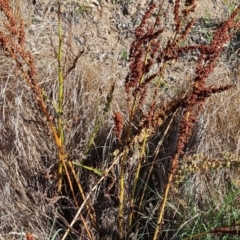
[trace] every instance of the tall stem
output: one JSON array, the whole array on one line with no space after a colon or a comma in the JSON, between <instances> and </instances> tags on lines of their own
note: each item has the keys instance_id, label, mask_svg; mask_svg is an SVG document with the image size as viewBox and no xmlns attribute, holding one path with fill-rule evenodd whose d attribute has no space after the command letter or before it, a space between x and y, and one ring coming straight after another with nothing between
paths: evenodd
<instances>
[{"instance_id":1,"label":"tall stem","mask_svg":"<svg viewBox=\"0 0 240 240\"><path fill-rule=\"evenodd\" d=\"M62 114L63 112L63 108L64 88L64 82L62 64L62 31L61 18L60 13L61 15L60 1L58 1L58 33L59 43L57 61L58 59L58 100L57 119L57 131L62 147L64 144L64 134ZM62 187L63 175L63 166L61 161L59 161L58 170L58 175L59 179L58 186L58 192L60 192ZM60 151L59 153L59 160L62 156Z\"/></svg>"}]
</instances>

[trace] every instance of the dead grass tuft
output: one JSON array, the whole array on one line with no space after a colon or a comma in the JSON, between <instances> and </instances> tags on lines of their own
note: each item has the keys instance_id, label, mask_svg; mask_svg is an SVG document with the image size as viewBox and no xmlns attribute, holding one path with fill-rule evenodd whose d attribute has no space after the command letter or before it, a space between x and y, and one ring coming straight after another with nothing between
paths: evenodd
<instances>
[{"instance_id":1,"label":"dead grass tuft","mask_svg":"<svg viewBox=\"0 0 240 240\"><path fill-rule=\"evenodd\" d=\"M0 200L0 239L16 239L16 235L30 239L136 239L173 239L194 235L192 228L202 233L202 221L207 221L208 234L238 234L238 224L226 223L222 209L232 208L239 202L238 189L239 143L239 60L239 4L232 10L221 24L208 25L206 19L195 21L195 11L200 11L195 1L176 1L169 5L152 3L147 11L145 7L142 21L133 34L126 35L125 41L120 36L117 43L111 32L103 14L108 8L112 10L131 7L127 3L118 5L107 2L91 8L92 14L77 16L76 3L65 4L63 8L55 2L36 1L35 8L29 0L12 6L8 0L0 0L1 19L0 30L0 73L0 189L2 193ZM131 41L129 54L124 65L119 59L121 43ZM214 210L219 212L217 224L201 212L207 212L211 217ZM225 213L229 221L239 215L238 211ZM87 23L92 22L93 29L99 25L98 31L94 33ZM110 50L103 46L106 41L110 41ZM85 29L76 37L76 28ZM62 91L57 79L62 75ZM209 39L203 41L199 37L210 35ZM124 13L131 19L132 14L124 9ZM119 14L125 22L127 17ZM61 28L63 35L56 33ZM143 1L135 9L141 8ZM208 31L205 35L198 31ZM178 176L182 180L176 184Z\"/></svg>"}]
</instances>

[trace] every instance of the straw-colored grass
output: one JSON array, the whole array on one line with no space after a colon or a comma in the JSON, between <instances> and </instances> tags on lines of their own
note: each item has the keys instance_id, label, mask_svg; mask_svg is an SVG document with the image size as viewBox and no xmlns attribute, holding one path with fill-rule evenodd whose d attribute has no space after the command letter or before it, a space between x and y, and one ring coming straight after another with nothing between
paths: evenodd
<instances>
[{"instance_id":1,"label":"straw-colored grass","mask_svg":"<svg viewBox=\"0 0 240 240\"><path fill-rule=\"evenodd\" d=\"M239 148L239 51L240 3L225 4L226 17L213 23L209 14L197 19L201 11L196 6L197 1L176 1L169 5L164 2L150 4L143 12L141 23L134 15L134 30L125 40L119 36L117 44L108 26L101 23L109 18L108 8L112 10L123 9L123 16L135 11L135 5L125 1L106 2L88 1L87 8L81 8L83 3L54 1L16 1L0 0L0 43L1 47L0 86L1 135L0 140L0 189L2 193L0 200L0 239L133 239L209 239L213 237L221 239L237 239L239 235ZM92 21L93 30L98 25L97 18L101 29L94 33L86 27ZM127 32L124 26L118 23L117 27L122 34ZM129 41L127 55L124 47L119 44ZM109 49L102 44L106 41L110 41ZM81 34L76 36L76 28L80 28ZM139 9L145 4L141 1ZM95 35L99 42L93 40Z\"/></svg>"}]
</instances>

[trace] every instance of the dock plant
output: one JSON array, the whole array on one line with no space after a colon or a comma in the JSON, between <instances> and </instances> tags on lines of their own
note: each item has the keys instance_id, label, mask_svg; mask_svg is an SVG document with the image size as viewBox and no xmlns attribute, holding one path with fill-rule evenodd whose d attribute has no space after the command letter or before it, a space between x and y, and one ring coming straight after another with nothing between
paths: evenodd
<instances>
[{"instance_id":1,"label":"dock plant","mask_svg":"<svg viewBox=\"0 0 240 240\"><path fill-rule=\"evenodd\" d=\"M51 228L54 238L65 240L72 233L76 238L78 232L81 239L168 239L164 223L165 216L171 212L170 207L175 188L179 188L186 176L196 173L208 172L239 165L239 156L232 153L219 153L223 158L213 158L200 154L194 154L186 156L188 144L194 134L194 129L198 123L207 101L211 96L232 90L234 84L209 85L207 81L215 69L225 47L240 30L240 4L236 5L227 19L220 23L207 44L191 43L190 38L196 19L191 16L195 12L198 1L194 0L175 0L173 4L167 6L164 0L153 2L143 16L140 25L134 30L134 39L130 46L127 60L129 64L128 72L124 80L124 90L121 98L124 103L125 108L117 108L113 105L117 84L121 79L116 79L108 84L107 95L103 102L101 113L95 117L94 124L91 128L91 133L82 148L82 158L75 159L71 147L65 142L67 131L67 110L66 103L72 96L65 93L66 82L67 77L76 67L84 51L78 51L68 67L64 59L66 52L64 47L61 8L61 0L57 4L58 34L58 47L52 46L55 50L55 57L57 61L57 104L50 109L49 102L53 102L51 98L41 85L37 73L36 62L26 43L25 25L23 18L14 15L9 0L0 0L0 10L5 15L4 30L0 28L0 44L4 55L13 61L16 68L20 73L23 84L28 84L28 90L33 94L40 119L44 119L44 126L49 129L49 139L41 140L53 142L57 153L55 174L56 178L53 199L62 196L56 205L61 208L62 199L66 198L71 199L74 209L74 214L65 226L64 232L56 229L56 234ZM177 83L172 83L166 73L174 71L174 65L178 64L185 57L194 54L195 58L193 73L190 80L186 78L186 88L181 90ZM107 206L101 207L101 199L109 199L115 207L113 224L117 226L113 232L107 233L100 231L101 227L98 217L103 212L109 210ZM191 236L204 236L210 234L223 234L239 235L239 223L232 223L221 227L213 228ZM111 122L112 135L114 139L112 142L100 131ZM97 146L98 139L106 137L105 144L110 143L107 147ZM173 31L167 39L163 38L169 23ZM174 16L170 23L165 21L168 11L172 11ZM170 150L165 152L166 143ZM94 182L90 183L90 177ZM54 223L58 221L55 217Z\"/></svg>"}]
</instances>

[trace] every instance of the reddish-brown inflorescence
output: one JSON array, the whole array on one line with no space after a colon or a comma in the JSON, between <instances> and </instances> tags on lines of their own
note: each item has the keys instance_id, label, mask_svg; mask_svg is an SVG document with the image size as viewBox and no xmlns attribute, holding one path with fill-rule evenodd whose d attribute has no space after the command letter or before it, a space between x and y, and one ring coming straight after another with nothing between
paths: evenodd
<instances>
[{"instance_id":1,"label":"reddish-brown inflorescence","mask_svg":"<svg viewBox=\"0 0 240 240\"><path fill-rule=\"evenodd\" d=\"M13 14L10 4L9 0L0 0L0 9L5 15L8 20L3 23L7 31L0 30L0 44L4 49L6 54L10 54L15 61L18 68L21 72L24 78L27 82L31 89L35 94L36 99L41 109L46 117L48 122L52 124L52 118L47 111L47 107L43 99L42 93L41 89L37 83L37 74L36 67L34 59L32 55L29 51L25 50L25 36L24 21L21 19L16 20L15 16ZM25 69L27 65L27 71Z\"/></svg>"},{"instance_id":2,"label":"reddish-brown inflorescence","mask_svg":"<svg viewBox=\"0 0 240 240\"><path fill-rule=\"evenodd\" d=\"M130 70L125 80L125 87L127 95L127 100L130 101L132 95L136 100L139 96L139 102L137 103L138 107L142 104L145 98L146 94L147 88L146 84L152 80L156 76L151 76L147 78L147 81L144 81L143 77L148 73L155 62L155 58L159 49L160 45L160 41L158 40L158 36L164 31L160 26L160 17L156 17L154 27L150 23L150 18L153 12L157 7L156 3L153 3L145 14L139 27L136 28L135 33L136 38L131 45L129 55L130 67L129 65Z\"/></svg>"},{"instance_id":3,"label":"reddish-brown inflorescence","mask_svg":"<svg viewBox=\"0 0 240 240\"><path fill-rule=\"evenodd\" d=\"M26 235L26 240L34 240L34 238L32 234L33 233L27 232Z\"/></svg>"},{"instance_id":4,"label":"reddish-brown inflorescence","mask_svg":"<svg viewBox=\"0 0 240 240\"><path fill-rule=\"evenodd\" d=\"M179 43L184 40L185 40L186 36L187 37L191 30L195 22L195 20L193 17L191 20L187 25L180 36L177 38L176 42Z\"/></svg>"},{"instance_id":5,"label":"reddish-brown inflorescence","mask_svg":"<svg viewBox=\"0 0 240 240\"><path fill-rule=\"evenodd\" d=\"M174 16L175 28L175 32L178 34L180 30L180 21L181 23L180 14L180 0L176 0L175 2L174 9Z\"/></svg>"},{"instance_id":6,"label":"reddish-brown inflorescence","mask_svg":"<svg viewBox=\"0 0 240 240\"><path fill-rule=\"evenodd\" d=\"M174 174L177 169L178 165L178 159L181 154L183 154L185 143L189 140L193 126L196 121L198 116L202 109L206 99L214 93L218 93L230 89L233 85L227 85L216 88L217 87L206 87L206 80L208 76L212 73L215 66L217 60L224 46L231 38L230 33L232 29L239 29L240 27L236 25L235 20L236 16L239 14L240 4L231 15L217 30L210 45L198 45L181 48L178 50L173 51L176 55L185 51L194 50L198 49L201 54L200 55L196 68L196 76L194 80L195 84L192 91L188 97L183 100L181 104L185 108L185 112L184 117L180 125L180 129L178 142L176 150L172 160L172 166L171 173Z\"/></svg>"},{"instance_id":7,"label":"reddish-brown inflorescence","mask_svg":"<svg viewBox=\"0 0 240 240\"><path fill-rule=\"evenodd\" d=\"M113 117L114 121L114 130L116 137L117 138L119 143L122 144L121 138L124 125L122 114L119 112L115 112Z\"/></svg>"},{"instance_id":8,"label":"reddish-brown inflorescence","mask_svg":"<svg viewBox=\"0 0 240 240\"><path fill-rule=\"evenodd\" d=\"M29 52L24 49L25 39L25 35L24 22L21 18L17 22L13 14L8 0L0 0L0 10L4 12L7 18L8 22L4 22L4 26L5 26L8 33L4 33L3 31L0 31L0 42L2 46L3 47L8 51L9 51L13 58L17 63L19 67L20 67L24 66L22 60L29 66L28 75L24 77L28 77L28 82L31 87L31 88L36 87L36 70L34 61L32 56L30 52Z\"/></svg>"}]
</instances>

